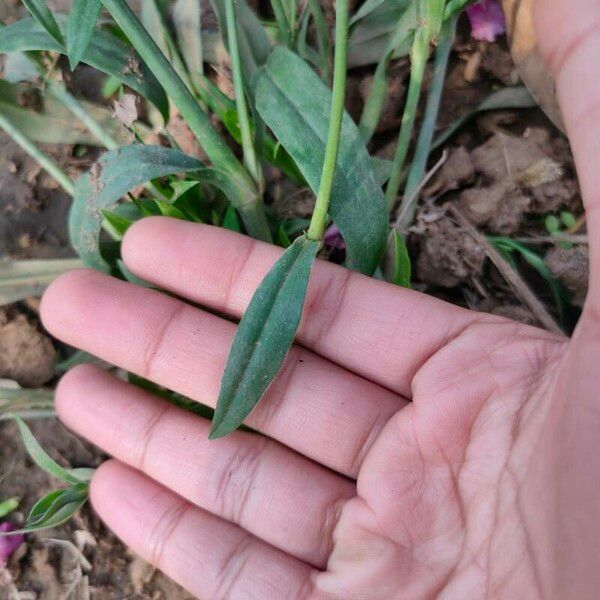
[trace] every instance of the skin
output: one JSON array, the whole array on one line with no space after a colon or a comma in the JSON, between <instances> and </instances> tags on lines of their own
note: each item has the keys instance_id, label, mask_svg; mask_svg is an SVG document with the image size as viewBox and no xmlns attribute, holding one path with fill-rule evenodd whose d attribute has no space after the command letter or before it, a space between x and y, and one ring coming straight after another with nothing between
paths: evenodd
<instances>
[{"instance_id":1,"label":"skin","mask_svg":"<svg viewBox=\"0 0 600 600\"><path fill-rule=\"evenodd\" d=\"M554 74L576 160L588 218L591 260L590 293L579 325L571 340L490 315L466 311L424 295L353 274L331 264L319 263L313 274L298 340L280 375L247 423L263 434L237 433L213 442L206 441L210 423L178 409L91 366L79 366L64 377L57 391L57 408L64 423L114 456L96 472L90 494L96 511L126 544L202 599L417 599L440 598L597 599L600 585L600 462L597 450L600 431L600 167L600 3L589 0L537 0L536 23L544 54ZM126 284L93 272L79 271L63 276L47 290L42 306L43 323L54 335L133 372L210 405L215 403L222 371L235 326L198 305L238 318L281 250L223 230L154 217L134 225L123 242L124 261L135 274L194 303Z\"/></svg>"}]
</instances>

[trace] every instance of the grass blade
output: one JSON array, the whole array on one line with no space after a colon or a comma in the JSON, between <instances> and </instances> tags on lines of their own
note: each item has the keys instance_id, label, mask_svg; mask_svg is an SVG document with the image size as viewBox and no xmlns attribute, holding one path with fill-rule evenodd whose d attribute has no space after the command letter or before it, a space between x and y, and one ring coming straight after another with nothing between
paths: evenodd
<instances>
[{"instance_id":1,"label":"grass blade","mask_svg":"<svg viewBox=\"0 0 600 600\"><path fill-rule=\"evenodd\" d=\"M100 0L74 0L68 16L67 27L67 48L71 71L74 70L84 56L90 41L101 10L101 4Z\"/></svg>"},{"instance_id":2,"label":"grass blade","mask_svg":"<svg viewBox=\"0 0 600 600\"><path fill-rule=\"evenodd\" d=\"M430 150L434 150L443 145L465 125L482 112L506 109L515 109L534 108L538 105L525 86L518 86L514 87L506 87L492 93L472 111L456 120L440 135L435 139Z\"/></svg>"},{"instance_id":3,"label":"grass blade","mask_svg":"<svg viewBox=\"0 0 600 600\"><path fill-rule=\"evenodd\" d=\"M320 244L301 236L285 251L269 272L256 291L240 323L233 341L225 369L210 436L211 440L223 436L239 427L258 402L279 370L292 343L300 320L310 273Z\"/></svg>"},{"instance_id":4,"label":"grass blade","mask_svg":"<svg viewBox=\"0 0 600 600\"><path fill-rule=\"evenodd\" d=\"M66 483L72 484L80 484L85 482L74 474L72 470L63 468L50 457L36 440L31 431L21 418L16 417L15 420L19 428L26 449L32 460L43 470L52 476Z\"/></svg>"},{"instance_id":5,"label":"grass blade","mask_svg":"<svg viewBox=\"0 0 600 600\"><path fill-rule=\"evenodd\" d=\"M52 13L49 9L44 0L22 0L26 8L35 19L44 29L50 35L62 46L64 46L64 39L61 31Z\"/></svg>"}]
</instances>

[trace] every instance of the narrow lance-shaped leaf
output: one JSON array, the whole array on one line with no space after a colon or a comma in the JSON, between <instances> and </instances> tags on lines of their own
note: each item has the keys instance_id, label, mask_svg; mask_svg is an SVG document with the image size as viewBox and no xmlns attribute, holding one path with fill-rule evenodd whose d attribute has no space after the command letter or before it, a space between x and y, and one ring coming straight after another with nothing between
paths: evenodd
<instances>
[{"instance_id":1,"label":"narrow lance-shaped leaf","mask_svg":"<svg viewBox=\"0 0 600 600\"><path fill-rule=\"evenodd\" d=\"M100 0L74 0L68 16L67 27L67 47L70 65L73 71L80 61L82 61L91 39L97 21L101 10L101 4Z\"/></svg>"},{"instance_id":2,"label":"narrow lance-shaped leaf","mask_svg":"<svg viewBox=\"0 0 600 600\"><path fill-rule=\"evenodd\" d=\"M64 41L62 33L52 13L44 0L22 0L27 9L35 19L43 28L50 35L62 46L64 46Z\"/></svg>"},{"instance_id":3,"label":"narrow lance-shaped leaf","mask_svg":"<svg viewBox=\"0 0 600 600\"><path fill-rule=\"evenodd\" d=\"M305 62L287 49L280 47L273 52L262 75L258 79L256 89L256 100L257 108L265 122L294 160L315 193L319 186L329 123L328 114L331 103L331 92ZM386 243L388 220L383 194L374 174L371 159L350 116L344 113L340 145L329 211L331 217L340 230L347 244L350 264L362 272L370 274L375 270Z\"/></svg>"},{"instance_id":4,"label":"narrow lance-shaped leaf","mask_svg":"<svg viewBox=\"0 0 600 600\"><path fill-rule=\"evenodd\" d=\"M38 501L32 509L23 528L4 533L0 533L0 536L8 535L7 536L33 532L56 527L68 521L85 503L89 496L89 489L87 484L77 484L69 488L52 491Z\"/></svg>"},{"instance_id":5,"label":"narrow lance-shaped leaf","mask_svg":"<svg viewBox=\"0 0 600 600\"><path fill-rule=\"evenodd\" d=\"M63 468L50 457L37 441L30 430L22 419L18 417L15 420L18 426L27 451L34 462L42 469L51 475L67 483L74 484L79 484L85 482L73 472L73 470Z\"/></svg>"},{"instance_id":6,"label":"narrow lance-shaped leaf","mask_svg":"<svg viewBox=\"0 0 600 600\"><path fill-rule=\"evenodd\" d=\"M131 189L155 178L182 172L199 171L203 165L196 159L177 150L161 147L136 144L105 153L97 164L76 182L74 198L69 218L69 232L71 243L82 259L85 266L108 272L109 267L100 254L99 247L100 231L103 217L102 210L110 208Z\"/></svg>"},{"instance_id":7,"label":"narrow lance-shaped leaf","mask_svg":"<svg viewBox=\"0 0 600 600\"><path fill-rule=\"evenodd\" d=\"M300 321L310 273L320 244L301 236L285 251L263 280L253 296L236 332L225 368L210 437L212 439L224 436L238 427L258 402L279 370L295 336Z\"/></svg>"},{"instance_id":8,"label":"narrow lance-shaped leaf","mask_svg":"<svg viewBox=\"0 0 600 600\"><path fill-rule=\"evenodd\" d=\"M136 52L123 41L107 30L103 29L96 29L84 54L81 61L103 72L113 76L147 99L158 108L164 119L168 121L168 101L164 90ZM26 18L0 29L0 53L35 51L48 51L66 54L67 50L54 39L34 19ZM59 20L60 27L64 26L64 20Z\"/></svg>"}]
</instances>

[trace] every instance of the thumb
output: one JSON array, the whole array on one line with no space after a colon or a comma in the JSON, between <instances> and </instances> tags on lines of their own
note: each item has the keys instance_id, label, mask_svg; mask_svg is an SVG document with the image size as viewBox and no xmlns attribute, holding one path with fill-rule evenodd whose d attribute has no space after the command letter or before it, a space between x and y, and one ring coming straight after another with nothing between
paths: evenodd
<instances>
[{"instance_id":1,"label":"thumb","mask_svg":"<svg viewBox=\"0 0 600 600\"><path fill-rule=\"evenodd\" d=\"M534 0L534 18L539 48L555 78L558 96L565 124L573 150L586 211L590 249L590 290L585 312L600 315L600 59L600 0Z\"/></svg>"}]
</instances>

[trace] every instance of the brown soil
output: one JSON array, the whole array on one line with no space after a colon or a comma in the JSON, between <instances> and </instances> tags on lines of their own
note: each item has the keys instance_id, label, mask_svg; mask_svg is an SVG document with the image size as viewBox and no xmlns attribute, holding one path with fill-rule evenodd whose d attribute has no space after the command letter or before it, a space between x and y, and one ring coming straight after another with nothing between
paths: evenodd
<instances>
[{"instance_id":1,"label":"brown soil","mask_svg":"<svg viewBox=\"0 0 600 600\"><path fill-rule=\"evenodd\" d=\"M509 286L487 259L485 251L452 219L446 206L455 202L469 221L485 234L506 235L516 238L547 235L543 217L566 209L579 218L583 211L568 144L541 110L484 113L450 141L447 161L424 190L408 242L414 266L416 288L459 304L536 324L536 316L520 304ZM26 593L20 597L53 600L63 597L105 599L181 599L189 596L126 549L101 524L88 506L71 523L51 532L31 536L11 560L8 570L0 571L0 600L11 598L11 589ZM66 217L70 200L47 175L12 142L0 134L0 258L62 257L71 255L66 234ZM491 45L472 42L465 30L461 32L451 61L439 123L441 129L478 104L495 86L517 84L518 77L504 41ZM35 300L0 309L0 376L30 387L55 384L52 366L57 355L64 356L64 348L41 331ZM0 424L0 500L15 495L21 497L23 509L11 518L23 522L25 511L53 485L28 459L12 424ZM560 247L541 245L535 247L572 297L567 307L566 327L573 327L587 287L588 254L586 246ZM56 420L34 424L34 432L47 451L61 463L76 466L97 466L104 458L98 450L71 435ZM370 149L380 157L391 157L407 83L407 63L402 59L394 64L384 115ZM288 194L284 183L279 185L270 200L289 216L306 216L313 198L304 193ZM347 109L355 116L360 114L372 79L372 69L360 69L350 75ZM45 150L73 174L87 168L95 153L68 147L49 147ZM549 289L536 272L515 256L524 279L556 316ZM17 16L19 2L11 0L0 6L0 18L9 21ZM78 73L72 83L85 89L87 97L95 97L88 78ZM186 150L198 154L194 140L186 140ZM51 3L64 9L69 0ZM173 134L178 137L179 122L174 122Z\"/></svg>"}]
</instances>

